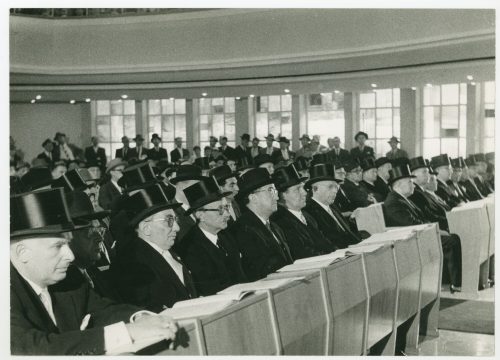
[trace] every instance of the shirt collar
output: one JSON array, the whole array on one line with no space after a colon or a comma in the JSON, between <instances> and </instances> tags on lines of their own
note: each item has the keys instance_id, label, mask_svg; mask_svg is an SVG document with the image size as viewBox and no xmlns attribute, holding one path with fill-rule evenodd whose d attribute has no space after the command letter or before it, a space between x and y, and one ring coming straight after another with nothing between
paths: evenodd
<instances>
[{"instance_id":1,"label":"shirt collar","mask_svg":"<svg viewBox=\"0 0 500 360\"><path fill-rule=\"evenodd\" d=\"M156 244L152 242L141 238L141 240L142 240L148 244L156 251L161 255L163 256L164 253L169 251L161 248Z\"/></svg>"},{"instance_id":2,"label":"shirt collar","mask_svg":"<svg viewBox=\"0 0 500 360\"><path fill-rule=\"evenodd\" d=\"M252 214L253 212L255 216L265 225L266 225L268 221L264 220L263 218L253 211L254 210L249 209L251 212L252 210Z\"/></svg>"},{"instance_id":3,"label":"shirt collar","mask_svg":"<svg viewBox=\"0 0 500 360\"><path fill-rule=\"evenodd\" d=\"M119 192L122 193L121 187L119 186L117 182L112 179L110 180L112 184L116 187Z\"/></svg>"},{"instance_id":4,"label":"shirt collar","mask_svg":"<svg viewBox=\"0 0 500 360\"><path fill-rule=\"evenodd\" d=\"M322 203L313 197L311 198L318 204L326 211L329 213L330 213L331 209L326 205Z\"/></svg>"},{"instance_id":5,"label":"shirt collar","mask_svg":"<svg viewBox=\"0 0 500 360\"><path fill-rule=\"evenodd\" d=\"M47 287L43 288L33 282L27 278L18 271L18 272L25 281L29 284L36 294L39 297L42 292L47 290Z\"/></svg>"},{"instance_id":6,"label":"shirt collar","mask_svg":"<svg viewBox=\"0 0 500 360\"><path fill-rule=\"evenodd\" d=\"M287 208L287 210L291 213L298 219L302 222L303 215L301 211L300 210L298 211Z\"/></svg>"},{"instance_id":7,"label":"shirt collar","mask_svg":"<svg viewBox=\"0 0 500 360\"><path fill-rule=\"evenodd\" d=\"M217 246L218 236L207 231L200 227L199 228L202 232L213 244Z\"/></svg>"}]
</instances>

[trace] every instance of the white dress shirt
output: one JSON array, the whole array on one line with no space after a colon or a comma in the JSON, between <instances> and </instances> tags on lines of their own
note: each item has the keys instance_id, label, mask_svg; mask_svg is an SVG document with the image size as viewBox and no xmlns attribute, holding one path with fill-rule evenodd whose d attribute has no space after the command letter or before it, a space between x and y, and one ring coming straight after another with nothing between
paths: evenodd
<instances>
[{"instance_id":1,"label":"white dress shirt","mask_svg":"<svg viewBox=\"0 0 500 360\"><path fill-rule=\"evenodd\" d=\"M284 160L289 160L289 154L287 149L283 150L281 150L282 156Z\"/></svg>"},{"instance_id":2,"label":"white dress shirt","mask_svg":"<svg viewBox=\"0 0 500 360\"><path fill-rule=\"evenodd\" d=\"M74 160L74 156L70 147L66 143L62 145L60 145L60 158L66 160Z\"/></svg>"},{"instance_id":3,"label":"white dress shirt","mask_svg":"<svg viewBox=\"0 0 500 360\"><path fill-rule=\"evenodd\" d=\"M341 229L344 229L344 227L335 216L333 213L333 212L330 207L322 203L313 197L312 199L326 211L334 220Z\"/></svg>"},{"instance_id":4,"label":"white dress shirt","mask_svg":"<svg viewBox=\"0 0 500 360\"><path fill-rule=\"evenodd\" d=\"M169 250L165 250L161 248L156 244L152 242L142 239L144 241L148 244L162 256L174 271L182 283L185 285L184 281L183 268L181 263L180 263L175 259L174 259Z\"/></svg>"},{"instance_id":5,"label":"white dress shirt","mask_svg":"<svg viewBox=\"0 0 500 360\"><path fill-rule=\"evenodd\" d=\"M219 246L217 244L218 238L217 234L213 234L205 230L200 227L199 227L202 232L215 246L219 248Z\"/></svg>"},{"instance_id":6,"label":"white dress shirt","mask_svg":"<svg viewBox=\"0 0 500 360\"><path fill-rule=\"evenodd\" d=\"M111 182L116 188L119 192L121 195L122 193L122 189L118 184L117 182L112 179L110 180Z\"/></svg>"},{"instance_id":7,"label":"white dress shirt","mask_svg":"<svg viewBox=\"0 0 500 360\"><path fill-rule=\"evenodd\" d=\"M300 220L303 224L307 226L307 222L304 216L300 210L298 211L290 209L287 209L287 210Z\"/></svg>"}]
</instances>

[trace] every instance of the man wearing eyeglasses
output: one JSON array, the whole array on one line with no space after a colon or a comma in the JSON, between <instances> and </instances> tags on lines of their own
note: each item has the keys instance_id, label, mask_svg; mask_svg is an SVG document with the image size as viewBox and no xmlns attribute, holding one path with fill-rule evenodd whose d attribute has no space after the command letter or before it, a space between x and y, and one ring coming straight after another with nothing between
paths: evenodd
<instances>
[{"instance_id":1,"label":"man wearing eyeglasses","mask_svg":"<svg viewBox=\"0 0 500 360\"><path fill-rule=\"evenodd\" d=\"M242 269L239 251L235 240L230 233L223 231L227 226L230 217L227 196L233 194L229 191L220 191L217 183L213 178L205 177L197 183L187 187L184 191L190 205L189 214L193 213L197 220L197 224L188 233L185 238L188 243L182 258L187 267L191 270L196 289L203 296L212 295L234 284L248 281Z\"/></svg>"},{"instance_id":2,"label":"man wearing eyeglasses","mask_svg":"<svg viewBox=\"0 0 500 360\"><path fill-rule=\"evenodd\" d=\"M228 165L223 165L218 167L214 168L209 172L209 176L215 179L220 188L222 192L227 192L229 193L226 198L228 203L228 208L230 216L228 223L229 225L238 219L241 214L239 207L235 200L235 196L238 194L239 190L237 182L237 172L233 172Z\"/></svg>"},{"instance_id":3,"label":"man wearing eyeglasses","mask_svg":"<svg viewBox=\"0 0 500 360\"><path fill-rule=\"evenodd\" d=\"M369 196L360 186L363 171L357 160L351 160L346 163L344 167L346 171L346 178L341 186L345 193L349 201L348 211L353 211L360 207L366 207L375 202L374 198Z\"/></svg>"},{"instance_id":4,"label":"man wearing eyeglasses","mask_svg":"<svg viewBox=\"0 0 500 360\"><path fill-rule=\"evenodd\" d=\"M277 209L278 193L268 171L263 168L256 168L248 171L239 177L238 182L239 191L238 200L247 207L247 211L243 211L241 216L235 224L232 231L238 241L239 249L242 254L242 265L245 273L250 281L258 280L288 264L293 262L290 252L285 240L285 236L280 227L268 219Z\"/></svg>"}]
</instances>

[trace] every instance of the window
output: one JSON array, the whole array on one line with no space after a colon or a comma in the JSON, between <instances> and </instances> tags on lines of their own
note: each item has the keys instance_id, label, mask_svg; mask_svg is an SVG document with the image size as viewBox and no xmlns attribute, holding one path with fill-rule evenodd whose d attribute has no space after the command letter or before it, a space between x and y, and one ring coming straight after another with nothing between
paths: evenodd
<instances>
[{"instance_id":1,"label":"window","mask_svg":"<svg viewBox=\"0 0 500 360\"><path fill-rule=\"evenodd\" d=\"M182 137L185 145L186 137L186 99L155 99L155 100L147 100L148 128L149 141L153 133L157 133L162 138L162 142L160 146L164 147L168 153L175 148L174 139L177 137Z\"/></svg>"},{"instance_id":2,"label":"window","mask_svg":"<svg viewBox=\"0 0 500 360\"><path fill-rule=\"evenodd\" d=\"M108 161L115 156L115 150L122 147L121 138L126 135L130 138L134 138L136 133L135 104L135 100L98 100L96 103L96 122L97 134L100 144L106 151Z\"/></svg>"},{"instance_id":3,"label":"window","mask_svg":"<svg viewBox=\"0 0 500 360\"><path fill-rule=\"evenodd\" d=\"M460 156L466 157L466 141L467 87L465 83L455 84L435 85L431 87L426 86L423 90L423 157L429 159L433 156L446 153L453 158Z\"/></svg>"},{"instance_id":4,"label":"window","mask_svg":"<svg viewBox=\"0 0 500 360\"><path fill-rule=\"evenodd\" d=\"M200 145L203 155L203 148L209 145L209 139L211 135L219 139L219 136L226 136L228 139L228 145L235 147L235 98L201 98L199 102L199 112L200 116L199 121L200 141Z\"/></svg>"},{"instance_id":5,"label":"window","mask_svg":"<svg viewBox=\"0 0 500 360\"><path fill-rule=\"evenodd\" d=\"M484 144L483 153L491 152L495 150L494 140L495 122L495 81L484 82L484 107L485 111L484 122Z\"/></svg>"},{"instance_id":6,"label":"window","mask_svg":"<svg viewBox=\"0 0 500 360\"><path fill-rule=\"evenodd\" d=\"M393 136L400 138L400 89L395 88L393 89L385 89L375 90L368 92L360 93L359 98L359 108L360 130L368 134L369 138L366 142L366 145L373 147L377 158L383 156L391 149L388 143L389 139Z\"/></svg>"},{"instance_id":7,"label":"window","mask_svg":"<svg viewBox=\"0 0 500 360\"><path fill-rule=\"evenodd\" d=\"M340 138L342 143L344 143L345 137L344 99L344 94L339 92L334 93L324 93L307 95L306 109L307 119L307 132L311 137L314 135L320 135L320 143L327 146L327 139L332 138L336 136Z\"/></svg>"},{"instance_id":8,"label":"window","mask_svg":"<svg viewBox=\"0 0 500 360\"><path fill-rule=\"evenodd\" d=\"M284 136L288 138L292 144L291 138L292 138L292 95L275 95L273 96L261 96L256 98L256 111L255 134L261 140L269 134L273 134L276 140L278 136Z\"/></svg>"}]
</instances>

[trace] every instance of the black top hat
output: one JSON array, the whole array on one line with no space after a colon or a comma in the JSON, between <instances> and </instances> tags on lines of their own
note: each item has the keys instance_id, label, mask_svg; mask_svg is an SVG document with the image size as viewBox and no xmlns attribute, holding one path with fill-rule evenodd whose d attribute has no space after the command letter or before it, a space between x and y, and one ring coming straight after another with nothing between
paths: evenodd
<instances>
[{"instance_id":1,"label":"black top hat","mask_svg":"<svg viewBox=\"0 0 500 360\"><path fill-rule=\"evenodd\" d=\"M416 157L409 160L409 163L410 171L413 171L420 168L424 168L428 167L427 163L426 162L422 156L418 156L420 157Z\"/></svg>"},{"instance_id":2,"label":"black top hat","mask_svg":"<svg viewBox=\"0 0 500 360\"><path fill-rule=\"evenodd\" d=\"M10 234L11 238L26 236L56 234L76 230L90 225L91 224L79 225L75 225L71 220L63 190L63 188L47 189L10 196L10 209L11 213Z\"/></svg>"},{"instance_id":3,"label":"black top hat","mask_svg":"<svg viewBox=\"0 0 500 360\"><path fill-rule=\"evenodd\" d=\"M486 153L485 156L486 160L490 161L494 161L495 157L495 152L488 152L490 153Z\"/></svg>"},{"instance_id":4,"label":"black top hat","mask_svg":"<svg viewBox=\"0 0 500 360\"><path fill-rule=\"evenodd\" d=\"M435 169L441 166L449 166L450 164L450 160L447 154L440 154L442 155L435 156L431 158L431 166Z\"/></svg>"},{"instance_id":5,"label":"black top hat","mask_svg":"<svg viewBox=\"0 0 500 360\"><path fill-rule=\"evenodd\" d=\"M210 169L210 161L208 157L199 157L201 158L196 158L194 161L194 165L198 166L199 167L203 170L207 170Z\"/></svg>"},{"instance_id":6,"label":"black top hat","mask_svg":"<svg viewBox=\"0 0 500 360\"><path fill-rule=\"evenodd\" d=\"M368 158L364 158L360 161L360 165L363 171L366 171L372 169L376 169L377 167L374 158L370 157L366 157Z\"/></svg>"},{"instance_id":7,"label":"black top hat","mask_svg":"<svg viewBox=\"0 0 500 360\"><path fill-rule=\"evenodd\" d=\"M359 160L357 159L348 159L343 165L344 168L346 172L350 172L355 169L359 167L360 167Z\"/></svg>"},{"instance_id":8,"label":"black top hat","mask_svg":"<svg viewBox=\"0 0 500 360\"><path fill-rule=\"evenodd\" d=\"M323 153L321 153L313 155L311 164L327 163L331 161L330 160L327 154Z\"/></svg>"},{"instance_id":9,"label":"black top hat","mask_svg":"<svg viewBox=\"0 0 500 360\"><path fill-rule=\"evenodd\" d=\"M307 139L308 141L312 141L311 140L308 134L304 134L298 139L300 140Z\"/></svg>"},{"instance_id":10,"label":"black top hat","mask_svg":"<svg viewBox=\"0 0 500 360\"><path fill-rule=\"evenodd\" d=\"M96 182L100 180L101 179L97 177L95 173L91 172L88 168L78 168L76 169L75 169L79 174L83 181L87 183L92 183Z\"/></svg>"},{"instance_id":11,"label":"black top hat","mask_svg":"<svg viewBox=\"0 0 500 360\"><path fill-rule=\"evenodd\" d=\"M289 144L290 144L290 140L288 139L284 136L280 136L278 139L278 142L283 142Z\"/></svg>"},{"instance_id":12,"label":"black top hat","mask_svg":"<svg viewBox=\"0 0 500 360\"><path fill-rule=\"evenodd\" d=\"M291 165L281 167L275 170L272 176L274 182L278 191L282 192L291 187L299 184L307 180L307 177L301 177L295 168L294 164L289 164Z\"/></svg>"},{"instance_id":13,"label":"black top hat","mask_svg":"<svg viewBox=\"0 0 500 360\"><path fill-rule=\"evenodd\" d=\"M62 187L65 192L71 192L77 190L83 190L89 187L89 186L84 180L80 174L76 169L74 169L67 172L58 178L53 181L51 187L54 188Z\"/></svg>"},{"instance_id":14,"label":"black top hat","mask_svg":"<svg viewBox=\"0 0 500 360\"><path fill-rule=\"evenodd\" d=\"M452 168L457 169L455 168L459 168L461 169L463 167L461 159L461 157L459 157L457 158L451 159L451 164Z\"/></svg>"},{"instance_id":15,"label":"black top hat","mask_svg":"<svg viewBox=\"0 0 500 360\"><path fill-rule=\"evenodd\" d=\"M475 157L473 155L469 155L465 160L464 163L465 161L465 163L468 167L472 166L477 165L477 163Z\"/></svg>"},{"instance_id":16,"label":"black top hat","mask_svg":"<svg viewBox=\"0 0 500 360\"><path fill-rule=\"evenodd\" d=\"M429 174L433 175L437 175L437 173L431 165L430 161L426 159L425 160L425 164L426 162L429 172Z\"/></svg>"},{"instance_id":17,"label":"black top hat","mask_svg":"<svg viewBox=\"0 0 500 360\"><path fill-rule=\"evenodd\" d=\"M311 162L306 157L300 156L295 159L294 163L293 163L297 171L300 171L307 170L309 166L309 162Z\"/></svg>"},{"instance_id":18,"label":"black top hat","mask_svg":"<svg viewBox=\"0 0 500 360\"><path fill-rule=\"evenodd\" d=\"M195 211L203 206L219 200L226 196L230 195L233 192L221 192L216 182L213 178L209 177L203 177L203 179L196 183L184 189L184 193L191 207L186 211L186 215L189 215Z\"/></svg>"},{"instance_id":19,"label":"black top hat","mask_svg":"<svg viewBox=\"0 0 500 360\"><path fill-rule=\"evenodd\" d=\"M364 135L367 140L369 138L367 133L360 131L354 136L354 140L357 141L357 140L360 135Z\"/></svg>"},{"instance_id":20,"label":"black top hat","mask_svg":"<svg viewBox=\"0 0 500 360\"><path fill-rule=\"evenodd\" d=\"M487 162L486 159L485 155L482 153L476 153L478 154L474 154L474 155L476 162Z\"/></svg>"},{"instance_id":21,"label":"black top hat","mask_svg":"<svg viewBox=\"0 0 500 360\"><path fill-rule=\"evenodd\" d=\"M400 179L407 178L414 178L417 176L412 175L410 169L408 165L404 165L402 166L397 166L390 170L389 171L390 178L388 183L391 185L396 181Z\"/></svg>"},{"instance_id":22,"label":"black top hat","mask_svg":"<svg viewBox=\"0 0 500 360\"><path fill-rule=\"evenodd\" d=\"M147 162L140 162L135 164L124 169L122 177L118 181L118 185L125 189L126 193L132 191L142 187L148 186L155 183L159 181L159 180L150 164Z\"/></svg>"},{"instance_id":23,"label":"black top hat","mask_svg":"<svg viewBox=\"0 0 500 360\"><path fill-rule=\"evenodd\" d=\"M250 141L250 135L246 133L243 134L239 137L243 140L247 140Z\"/></svg>"},{"instance_id":24,"label":"black top hat","mask_svg":"<svg viewBox=\"0 0 500 360\"><path fill-rule=\"evenodd\" d=\"M136 141L143 141L145 140L142 135L138 134L131 140Z\"/></svg>"},{"instance_id":25,"label":"black top hat","mask_svg":"<svg viewBox=\"0 0 500 360\"><path fill-rule=\"evenodd\" d=\"M392 163L391 162L387 157L381 157L377 159L376 158L375 163L376 167L378 168L388 163Z\"/></svg>"},{"instance_id":26,"label":"black top hat","mask_svg":"<svg viewBox=\"0 0 500 360\"><path fill-rule=\"evenodd\" d=\"M101 219L111 214L111 210L104 210L97 212L94 209L90 199L87 194L81 191L74 191L67 194L66 197L67 203L71 218L74 220L86 220Z\"/></svg>"},{"instance_id":27,"label":"black top hat","mask_svg":"<svg viewBox=\"0 0 500 360\"><path fill-rule=\"evenodd\" d=\"M250 170L243 174L239 176L238 181L239 192L238 195L241 196L247 195L251 193L259 188L273 183L271 176L267 170L263 168L256 168Z\"/></svg>"},{"instance_id":28,"label":"black top hat","mask_svg":"<svg viewBox=\"0 0 500 360\"><path fill-rule=\"evenodd\" d=\"M266 154L258 154L253 160L255 166L258 167L263 164L268 163L273 163L273 161L270 155Z\"/></svg>"},{"instance_id":29,"label":"black top hat","mask_svg":"<svg viewBox=\"0 0 500 360\"><path fill-rule=\"evenodd\" d=\"M233 177L237 177L237 172L232 172L231 168L227 165L223 165L214 168L210 170L209 175L211 177L215 179L220 186L224 186L225 180Z\"/></svg>"},{"instance_id":30,"label":"black top hat","mask_svg":"<svg viewBox=\"0 0 500 360\"><path fill-rule=\"evenodd\" d=\"M400 158L397 158L392 160L391 162L393 167L399 166L403 166L408 165L409 167L409 159L404 157Z\"/></svg>"},{"instance_id":31,"label":"black top hat","mask_svg":"<svg viewBox=\"0 0 500 360\"><path fill-rule=\"evenodd\" d=\"M309 168L309 172L310 176L309 179L305 184L305 189L307 190L311 189L312 185L317 182L322 181L332 181L341 182L340 180L335 178L335 168L333 164L329 163L322 163L313 165Z\"/></svg>"},{"instance_id":32,"label":"black top hat","mask_svg":"<svg viewBox=\"0 0 500 360\"><path fill-rule=\"evenodd\" d=\"M151 140L151 142L155 139L159 140L161 142L162 140L157 133L153 133L150 142Z\"/></svg>"},{"instance_id":33,"label":"black top hat","mask_svg":"<svg viewBox=\"0 0 500 360\"><path fill-rule=\"evenodd\" d=\"M154 214L163 210L177 208L183 204L175 202L175 193L170 192L166 192L164 187L160 184L153 184L140 189L132 195L129 195L124 201L124 205L125 211L129 220L129 225L134 227L142 220Z\"/></svg>"},{"instance_id":34,"label":"black top hat","mask_svg":"<svg viewBox=\"0 0 500 360\"><path fill-rule=\"evenodd\" d=\"M53 181L50 169L46 167L41 167L37 168L32 168L20 179L22 186L26 191L30 191L38 189L42 187L50 185Z\"/></svg>"},{"instance_id":35,"label":"black top hat","mask_svg":"<svg viewBox=\"0 0 500 360\"><path fill-rule=\"evenodd\" d=\"M187 164L186 165L182 165L178 166L176 171L176 175L174 178L170 179L170 183L175 184L180 181L195 180L201 180L202 177L201 172L201 168L195 165L191 165Z\"/></svg>"}]
</instances>

